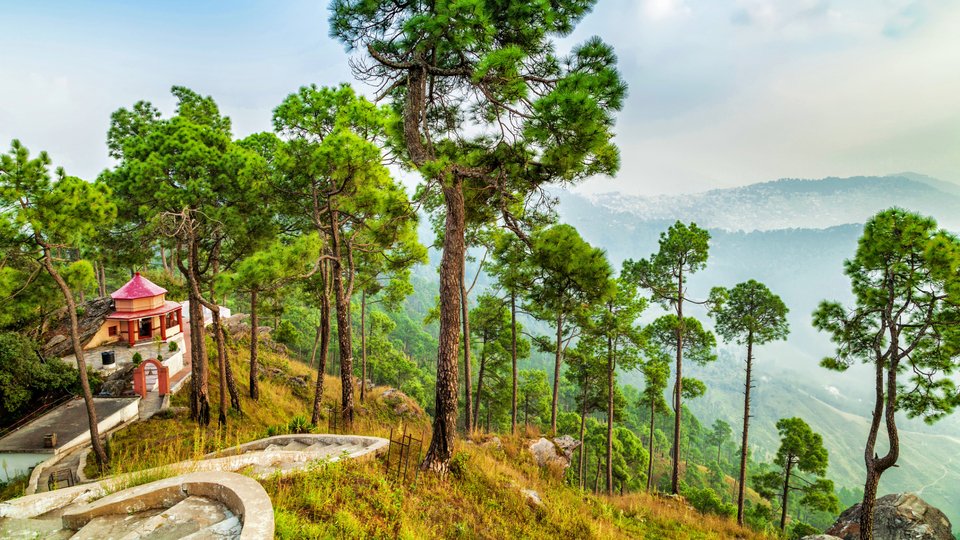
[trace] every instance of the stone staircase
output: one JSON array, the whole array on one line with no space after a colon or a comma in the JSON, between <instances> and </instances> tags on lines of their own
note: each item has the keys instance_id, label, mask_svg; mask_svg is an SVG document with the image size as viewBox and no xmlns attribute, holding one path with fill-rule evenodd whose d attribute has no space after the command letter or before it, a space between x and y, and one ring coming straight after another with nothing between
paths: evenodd
<instances>
[{"instance_id":1,"label":"stone staircase","mask_svg":"<svg viewBox=\"0 0 960 540\"><path fill-rule=\"evenodd\" d=\"M304 434L269 437L210 454L197 461L182 462L164 467L164 473L182 473L178 476L115 492L116 486L132 479L135 473L20 498L0 504L0 539L100 540L175 539L205 540L246 538L265 539L273 537L273 515L269 497L254 479L227 471L243 471L249 475L261 478L303 470L320 460L329 461L358 458L386 451L389 441L383 438L349 435Z\"/></svg>"},{"instance_id":2,"label":"stone staircase","mask_svg":"<svg viewBox=\"0 0 960 540\"><path fill-rule=\"evenodd\" d=\"M381 438L345 435L311 435L282 435L256 441L207 455L203 460L214 460L228 463L227 468L235 470L245 468L255 477L266 477L277 473L284 474L305 468L312 462L319 460L336 461L343 458L355 458L385 450L387 440ZM235 465L229 466L232 461Z\"/></svg>"}]
</instances>

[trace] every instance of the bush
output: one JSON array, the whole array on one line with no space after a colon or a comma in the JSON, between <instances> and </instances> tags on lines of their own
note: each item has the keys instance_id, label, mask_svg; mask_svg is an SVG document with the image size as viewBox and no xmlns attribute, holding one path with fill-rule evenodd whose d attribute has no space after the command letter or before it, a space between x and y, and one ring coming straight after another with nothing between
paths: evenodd
<instances>
[{"instance_id":1,"label":"bush","mask_svg":"<svg viewBox=\"0 0 960 540\"><path fill-rule=\"evenodd\" d=\"M711 488L689 488L682 493L692 506L702 513L708 513L723 516L731 516L735 515L736 509L733 504L725 503Z\"/></svg>"},{"instance_id":2,"label":"bush","mask_svg":"<svg viewBox=\"0 0 960 540\"><path fill-rule=\"evenodd\" d=\"M297 340L300 334L294 325L289 321L285 320L281 320L272 334L273 341L287 345L293 345Z\"/></svg>"},{"instance_id":3,"label":"bush","mask_svg":"<svg viewBox=\"0 0 960 540\"><path fill-rule=\"evenodd\" d=\"M134 366L137 366L141 364L143 360L142 356L140 352L135 352L132 356L131 360Z\"/></svg>"},{"instance_id":4,"label":"bush","mask_svg":"<svg viewBox=\"0 0 960 540\"><path fill-rule=\"evenodd\" d=\"M288 433L295 434L303 434L312 432L314 430L315 426L307 420L305 416L301 415L298 415L291 419L287 427L288 429Z\"/></svg>"},{"instance_id":5,"label":"bush","mask_svg":"<svg viewBox=\"0 0 960 540\"><path fill-rule=\"evenodd\" d=\"M467 466L469 457L467 453L462 451L457 451L450 461L449 470L453 477L458 480L463 480L467 475L468 466Z\"/></svg>"},{"instance_id":6,"label":"bush","mask_svg":"<svg viewBox=\"0 0 960 540\"><path fill-rule=\"evenodd\" d=\"M177 352L178 348L177 342L173 341L170 341L168 347L169 352L173 353L173 352Z\"/></svg>"},{"instance_id":7,"label":"bush","mask_svg":"<svg viewBox=\"0 0 960 540\"><path fill-rule=\"evenodd\" d=\"M821 531L809 524L800 521L796 521L790 528L789 535L790 540L798 540L808 536L821 534Z\"/></svg>"},{"instance_id":8,"label":"bush","mask_svg":"<svg viewBox=\"0 0 960 540\"><path fill-rule=\"evenodd\" d=\"M75 364L64 362L56 358L44 360L37 353L35 344L28 338L15 333L0 333L0 420L0 426L14 422L24 412L34 408L39 401L45 398L79 391L79 379ZM91 380L91 385L96 386L95 381Z\"/></svg>"}]
</instances>

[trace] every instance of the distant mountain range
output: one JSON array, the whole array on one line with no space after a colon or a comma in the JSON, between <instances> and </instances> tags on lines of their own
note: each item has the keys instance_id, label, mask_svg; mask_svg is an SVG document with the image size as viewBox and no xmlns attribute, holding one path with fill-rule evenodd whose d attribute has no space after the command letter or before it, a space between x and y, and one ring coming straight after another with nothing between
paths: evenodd
<instances>
[{"instance_id":1,"label":"distant mountain range","mask_svg":"<svg viewBox=\"0 0 960 540\"><path fill-rule=\"evenodd\" d=\"M819 180L784 179L729 189L721 189L692 194L647 197L608 193L584 196L591 204L616 213L625 213L646 221L677 220L692 221L704 227L734 231L774 230L796 228L821 228L852 223L862 223L877 210L895 205L938 217L942 226L954 230L960 229L960 186L915 173L903 173L884 177L827 178Z\"/></svg>"},{"instance_id":2,"label":"distant mountain range","mask_svg":"<svg viewBox=\"0 0 960 540\"><path fill-rule=\"evenodd\" d=\"M758 455L771 455L779 444L774 424L779 417L801 416L822 433L831 456L831 475L840 485L855 486L863 482L862 447L866 435L872 392L863 366L839 375L819 367L819 360L834 349L826 336L817 333L810 324L811 313L824 298L850 302L849 281L843 274L843 261L853 255L864 221L881 209L897 206L935 217L943 228L960 231L960 186L917 174L906 173L881 177L826 178L819 180L788 179L686 195L643 197L618 194L582 195L566 192L559 194L561 220L577 227L587 241L606 250L612 263L618 268L624 259L647 257L657 249L658 236L677 220L695 223L711 231L710 257L706 269L690 278L691 295L704 299L713 285L730 286L750 278L766 283L790 308L791 333L788 341L759 348L757 364L758 385L755 391L755 418L751 431ZM956 522L960 520L960 468L951 465L955 456L960 455L960 414L931 426L904 419L900 467L887 473L881 486L883 492L918 491ZM742 350L723 346L719 362L705 368L690 367L691 374L701 378L709 385L707 395L689 405L705 424L721 417L739 429L742 406ZM640 375L630 372L623 380L639 387L643 385ZM702 310L698 315L709 324Z\"/></svg>"}]
</instances>

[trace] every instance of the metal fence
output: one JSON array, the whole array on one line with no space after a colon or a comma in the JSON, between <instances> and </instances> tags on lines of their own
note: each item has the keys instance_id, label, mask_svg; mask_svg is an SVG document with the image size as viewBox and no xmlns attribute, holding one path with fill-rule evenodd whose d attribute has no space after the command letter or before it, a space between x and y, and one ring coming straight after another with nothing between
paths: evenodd
<instances>
[{"instance_id":1,"label":"metal fence","mask_svg":"<svg viewBox=\"0 0 960 540\"><path fill-rule=\"evenodd\" d=\"M412 434L407 433L405 427L403 432L396 433L399 437L395 438L395 430L391 428L388 451L386 457L387 476L408 485L411 473L413 474L412 483L415 484L418 478L423 442L422 437L414 438Z\"/></svg>"}]
</instances>

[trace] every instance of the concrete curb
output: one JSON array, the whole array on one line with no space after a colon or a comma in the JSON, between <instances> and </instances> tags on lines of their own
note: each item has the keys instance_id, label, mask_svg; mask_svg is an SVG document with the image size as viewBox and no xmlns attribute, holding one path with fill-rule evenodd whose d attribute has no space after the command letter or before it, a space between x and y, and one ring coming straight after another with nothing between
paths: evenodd
<instances>
[{"instance_id":1,"label":"concrete curb","mask_svg":"<svg viewBox=\"0 0 960 540\"><path fill-rule=\"evenodd\" d=\"M244 540L268 540L274 537L274 521L272 503L267 493L257 481L239 474L227 472L199 472L174 477L127 489L107 496L94 502L66 512L62 515L63 524L66 528L78 530L95 517L114 514L128 514L156 508L168 508L180 500L189 496L201 496L221 502L242 520L243 526L239 539Z\"/></svg>"}]
</instances>

